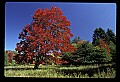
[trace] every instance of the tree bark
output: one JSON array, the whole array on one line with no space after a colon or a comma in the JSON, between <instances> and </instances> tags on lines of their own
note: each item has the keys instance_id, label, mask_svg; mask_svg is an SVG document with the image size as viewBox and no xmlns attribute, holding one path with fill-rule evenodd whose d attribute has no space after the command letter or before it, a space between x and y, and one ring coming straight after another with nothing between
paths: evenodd
<instances>
[{"instance_id":1,"label":"tree bark","mask_svg":"<svg viewBox=\"0 0 120 82\"><path fill-rule=\"evenodd\" d=\"M38 69L40 63L39 62L39 57L37 55L35 65L34 64L34 69Z\"/></svg>"},{"instance_id":2,"label":"tree bark","mask_svg":"<svg viewBox=\"0 0 120 82\"><path fill-rule=\"evenodd\" d=\"M39 65L40 64L35 63L34 68L34 69L38 69Z\"/></svg>"}]
</instances>

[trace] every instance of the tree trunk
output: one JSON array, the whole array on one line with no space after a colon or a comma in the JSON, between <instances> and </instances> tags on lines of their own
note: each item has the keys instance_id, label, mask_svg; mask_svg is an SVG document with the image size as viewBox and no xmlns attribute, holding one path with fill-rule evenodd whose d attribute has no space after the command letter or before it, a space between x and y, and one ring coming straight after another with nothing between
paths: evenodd
<instances>
[{"instance_id":1,"label":"tree trunk","mask_svg":"<svg viewBox=\"0 0 120 82\"><path fill-rule=\"evenodd\" d=\"M39 65L40 64L36 63L35 62L34 69L38 69Z\"/></svg>"},{"instance_id":2,"label":"tree trunk","mask_svg":"<svg viewBox=\"0 0 120 82\"><path fill-rule=\"evenodd\" d=\"M34 67L34 69L38 69L40 62L39 61L39 57L37 55Z\"/></svg>"}]
</instances>

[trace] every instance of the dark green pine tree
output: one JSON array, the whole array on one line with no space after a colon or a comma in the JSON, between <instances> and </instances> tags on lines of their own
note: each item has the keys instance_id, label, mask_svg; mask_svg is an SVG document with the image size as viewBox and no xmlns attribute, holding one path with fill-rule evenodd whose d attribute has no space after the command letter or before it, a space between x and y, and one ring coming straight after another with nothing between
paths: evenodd
<instances>
[{"instance_id":1,"label":"dark green pine tree","mask_svg":"<svg viewBox=\"0 0 120 82\"><path fill-rule=\"evenodd\" d=\"M100 27L98 28L97 28L92 32L94 32L93 36L93 40L92 44L95 46L99 45L99 39L101 38L105 40L106 43L106 35L105 30L104 30Z\"/></svg>"},{"instance_id":2,"label":"dark green pine tree","mask_svg":"<svg viewBox=\"0 0 120 82\"><path fill-rule=\"evenodd\" d=\"M112 30L108 28L106 33L107 37L106 36L107 40L106 40L109 45L111 40L115 45L116 43L116 37Z\"/></svg>"}]
</instances>

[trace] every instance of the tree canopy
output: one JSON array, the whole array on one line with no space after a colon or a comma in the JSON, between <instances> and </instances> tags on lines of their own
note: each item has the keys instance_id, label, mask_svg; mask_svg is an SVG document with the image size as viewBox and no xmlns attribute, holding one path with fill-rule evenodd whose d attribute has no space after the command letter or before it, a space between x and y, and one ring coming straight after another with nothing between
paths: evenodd
<instances>
[{"instance_id":1,"label":"tree canopy","mask_svg":"<svg viewBox=\"0 0 120 82\"><path fill-rule=\"evenodd\" d=\"M108 44L109 46L111 40L115 45L116 43L116 37L112 30L108 28L106 32L105 31L105 30L100 27L98 28L97 28L93 31L94 33L93 34L93 38L92 36L93 40L92 44L95 46L99 45L100 41L100 39L104 40L106 44Z\"/></svg>"},{"instance_id":2,"label":"tree canopy","mask_svg":"<svg viewBox=\"0 0 120 82\"><path fill-rule=\"evenodd\" d=\"M40 8L35 11L33 16L33 20L32 20L31 24L27 24L23 29L21 33L19 33L19 39L21 39L19 43L16 44L16 51L18 51L18 54L16 56L16 61L18 62L22 62L24 59L27 62L33 62L33 58L37 59L36 60L35 63L36 63L35 66L38 67L36 65L40 65L38 64L40 61L44 61L46 57L50 52L54 54L54 56L50 56L56 58L58 57L56 56L61 56L63 52L72 52L76 49L70 43L70 37L74 36L73 35L70 31L70 28L67 28L70 26L70 22L63 14L63 13L60 8L56 7L53 6L51 9L43 8L45 9L40 9Z\"/></svg>"}]
</instances>

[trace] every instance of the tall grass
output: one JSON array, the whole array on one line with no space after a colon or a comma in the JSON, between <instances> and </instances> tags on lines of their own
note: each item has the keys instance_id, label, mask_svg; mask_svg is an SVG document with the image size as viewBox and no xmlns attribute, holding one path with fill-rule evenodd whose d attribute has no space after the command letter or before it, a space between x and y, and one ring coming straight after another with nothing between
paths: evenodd
<instances>
[{"instance_id":1,"label":"tall grass","mask_svg":"<svg viewBox=\"0 0 120 82\"><path fill-rule=\"evenodd\" d=\"M53 66L49 65L51 66L39 66L39 69L33 70L34 69L30 69L24 70L26 69L20 69L18 70L16 69L17 70L11 69L6 70L5 68L4 73L5 77L27 77L42 78L115 78L116 74L116 72L114 68L108 67L104 70L101 71L100 69L97 69L97 72L94 72L93 70L93 68L96 68L94 67L91 67L92 70L88 70L88 71L83 73L84 70L85 72L85 69L89 69L90 67L91 66L82 67L84 66L74 67L61 67ZM28 67L32 68L32 66L22 66L17 68L23 68L21 67L26 68L30 68ZM92 76L88 75L90 74L86 72L91 72L93 71L94 73L93 74Z\"/></svg>"}]
</instances>

